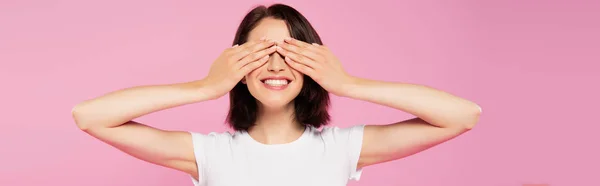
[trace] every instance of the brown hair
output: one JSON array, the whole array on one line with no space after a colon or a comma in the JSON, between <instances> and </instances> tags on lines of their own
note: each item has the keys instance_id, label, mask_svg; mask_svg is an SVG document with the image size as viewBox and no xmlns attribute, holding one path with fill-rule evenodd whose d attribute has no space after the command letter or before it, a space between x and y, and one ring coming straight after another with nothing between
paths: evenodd
<instances>
[{"instance_id":1,"label":"brown hair","mask_svg":"<svg viewBox=\"0 0 600 186\"><path fill-rule=\"evenodd\" d=\"M261 20L268 17L285 21L292 38L309 43L323 44L319 36L316 31L305 17L292 7L282 4L275 4L268 7L262 6L258 6L253 9L244 17L237 30L233 45L240 45L246 42L249 34ZM304 75L304 81L302 89L297 97L293 100L295 110L294 117L300 124L311 126L318 128L329 123L330 117L328 110L330 103L329 93L308 76ZM254 126L258 115L258 106L257 101L250 93L246 85L242 83L238 83L230 92L230 107L227 119L228 124L237 131L245 131Z\"/></svg>"}]
</instances>

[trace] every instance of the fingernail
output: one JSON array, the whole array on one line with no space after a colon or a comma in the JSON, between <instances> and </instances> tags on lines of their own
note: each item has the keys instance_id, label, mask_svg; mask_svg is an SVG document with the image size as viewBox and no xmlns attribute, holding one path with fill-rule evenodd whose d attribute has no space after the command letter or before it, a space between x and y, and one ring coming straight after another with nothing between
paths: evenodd
<instances>
[{"instance_id":1,"label":"fingernail","mask_svg":"<svg viewBox=\"0 0 600 186\"><path fill-rule=\"evenodd\" d=\"M320 45L316 43L312 43L312 45L317 46L318 46Z\"/></svg>"},{"instance_id":2,"label":"fingernail","mask_svg":"<svg viewBox=\"0 0 600 186\"><path fill-rule=\"evenodd\" d=\"M234 48L238 47L238 44L237 44L233 46L231 47Z\"/></svg>"}]
</instances>

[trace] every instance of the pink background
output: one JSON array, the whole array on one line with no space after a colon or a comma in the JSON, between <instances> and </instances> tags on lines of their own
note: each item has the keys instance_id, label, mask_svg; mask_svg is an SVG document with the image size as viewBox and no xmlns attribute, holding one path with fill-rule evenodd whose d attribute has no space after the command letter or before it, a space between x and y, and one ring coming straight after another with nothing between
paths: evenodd
<instances>
[{"instance_id":1,"label":"pink background","mask_svg":"<svg viewBox=\"0 0 600 186\"><path fill-rule=\"evenodd\" d=\"M281 1L295 7L309 19L352 75L375 79L425 84L453 93L479 103L484 111L479 124L474 130L452 141L405 159L366 168L361 181L349 184L368 186L515 186L527 183L544 183L567 186L599 186L598 117L599 74L600 50L600 1L536 1L530 0L466 1L331 1L321 2L315 1ZM236 28L243 15L255 5L272 1L224 1L207 3L203 1L133 0L128 1L26 0L1 0L0 5L0 83L1 87L0 108L0 186L63 185L110 186L127 186L192 185L188 175L137 160L79 131L70 117L71 108L78 102L118 89L137 85L171 83L203 78L209 66L223 48L230 45ZM218 100L181 107L142 117L142 121L159 128L204 132L228 130L223 123L228 106L227 97ZM369 103L335 97L332 112L334 125L343 126L365 123L386 123L408 118L407 114Z\"/></svg>"}]
</instances>

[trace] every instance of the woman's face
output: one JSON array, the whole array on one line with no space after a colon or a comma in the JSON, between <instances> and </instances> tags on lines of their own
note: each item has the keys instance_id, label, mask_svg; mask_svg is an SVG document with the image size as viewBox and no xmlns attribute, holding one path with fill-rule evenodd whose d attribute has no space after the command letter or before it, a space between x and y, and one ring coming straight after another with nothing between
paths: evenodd
<instances>
[{"instance_id":1,"label":"woman's face","mask_svg":"<svg viewBox=\"0 0 600 186\"><path fill-rule=\"evenodd\" d=\"M245 76L244 83L247 84L249 91L263 106L270 108L279 108L288 105L301 91L303 83L303 74L291 68L285 63L284 58L278 53L276 52L271 54L267 63L251 72ZM248 41L259 40L263 37L273 40L276 42L283 42L283 39L290 36L286 23L284 21L271 18L265 18L259 22L255 28L249 33Z\"/></svg>"}]
</instances>

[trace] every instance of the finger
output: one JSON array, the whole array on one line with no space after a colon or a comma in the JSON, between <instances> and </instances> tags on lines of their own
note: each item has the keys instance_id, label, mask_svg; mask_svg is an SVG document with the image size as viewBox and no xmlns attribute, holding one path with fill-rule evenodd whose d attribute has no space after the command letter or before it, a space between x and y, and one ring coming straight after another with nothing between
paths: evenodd
<instances>
[{"instance_id":1,"label":"finger","mask_svg":"<svg viewBox=\"0 0 600 186\"><path fill-rule=\"evenodd\" d=\"M282 48L284 47L276 47L279 49L276 51L280 52L283 56L288 57L295 61L296 62L300 63L309 67L314 68L318 67L318 63L307 57L303 55L301 55L285 49Z\"/></svg>"},{"instance_id":2,"label":"finger","mask_svg":"<svg viewBox=\"0 0 600 186\"><path fill-rule=\"evenodd\" d=\"M247 64L240 69L243 74L246 75L256 69L260 67L266 63L269 59L269 57L268 56L264 56L264 57L256 61L251 62Z\"/></svg>"},{"instance_id":3,"label":"finger","mask_svg":"<svg viewBox=\"0 0 600 186\"><path fill-rule=\"evenodd\" d=\"M323 45L317 44L319 43L314 43L310 44L313 46L310 47L312 51L313 51L317 54L321 56L326 56L328 53L329 52L327 47Z\"/></svg>"},{"instance_id":4,"label":"finger","mask_svg":"<svg viewBox=\"0 0 600 186\"><path fill-rule=\"evenodd\" d=\"M315 47L316 48L318 52L330 52L329 48L327 46L318 44L316 43L312 43L313 47L314 45Z\"/></svg>"},{"instance_id":5,"label":"finger","mask_svg":"<svg viewBox=\"0 0 600 186\"><path fill-rule=\"evenodd\" d=\"M311 77L313 77L315 74L315 70L303 64L299 63L288 57L285 57L284 61L291 67L296 70Z\"/></svg>"},{"instance_id":6,"label":"finger","mask_svg":"<svg viewBox=\"0 0 600 186\"><path fill-rule=\"evenodd\" d=\"M253 53L243 58L238 62L235 64L239 67L237 68L241 68L249 63L262 59L264 57L270 57L268 56L276 51L276 45L275 47L274 45L270 47Z\"/></svg>"},{"instance_id":7,"label":"finger","mask_svg":"<svg viewBox=\"0 0 600 186\"><path fill-rule=\"evenodd\" d=\"M253 40L247 41L245 43L239 44L234 45L232 48L234 48L241 47L237 49L240 50L242 50L250 46L252 46L262 42L267 41L266 37L263 37L257 40Z\"/></svg>"},{"instance_id":8,"label":"finger","mask_svg":"<svg viewBox=\"0 0 600 186\"><path fill-rule=\"evenodd\" d=\"M275 44L273 41L269 40L266 40L262 41L256 41L258 42L253 41L253 44L251 44L244 46L236 47L237 51L234 51L234 53L233 60L238 61L247 56L251 54L267 48L274 45Z\"/></svg>"},{"instance_id":9,"label":"finger","mask_svg":"<svg viewBox=\"0 0 600 186\"><path fill-rule=\"evenodd\" d=\"M236 50L237 46L238 48L239 46L240 45L236 44L232 46L228 48L227 47L224 51L224 54L233 54L233 51Z\"/></svg>"},{"instance_id":10,"label":"finger","mask_svg":"<svg viewBox=\"0 0 600 186\"><path fill-rule=\"evenodd\" d=\"M249 45L253 45L261 41L262 40L256 40L254 41L249 41L245 43L240 44L236 44L229 48L228 47L229 52L234 53L236 53L242 50Z\"/></svg>"},{"instance_id":11,"label":"finger","mask_svg":"<svg viewBox=\"0 0 600 186\"><path fill-rule=\"evenodd\" d=\"M324 47L326 46L321 45L317 43L313 43L310 45L314 46L312 47L319 51L320 51L327 48Z\"/></svg>"},{"instance_id":12,"label":"finger","mask_svg":"<svg viewBox=\"0 0 600 186\"><path fill-rule=\"evenodd\" d=\"M284 37L284 42L288 43L292 45L294 45L298 47L305 48L311 46L311 45L305 42L289 37L285 38Z\"/></svg>"},{"instance_id":13,"label":"finger","mask_svg":"<svg viewBox=\"0 0 600 186\"><path fill-rule=\"evenodd\" d=\"M287 43L286 44L285 42L278 45L279 46L284 49L291 52L301 55L305 56L313 60L317 61L321 60L321 55L315 51L316 46L302 47L298 47L298 46Z\"/></svg>"},{"instance_id":14,"label":"finger","mask_svg":"<svg viewBox=\"0 0 600 186\"><path fill-rule=\"evenodd\" d=\"M316 43L309 44L300 40L299 40L292 38L285 38L283 42L301 48L309 49L307 50L314 52L318 54L321 54L321 47L319 47L320 45Z\"/></svg>"}]
</instances>

